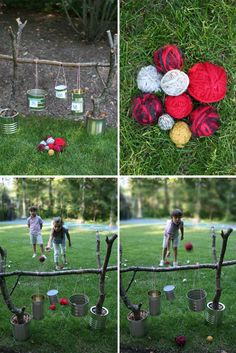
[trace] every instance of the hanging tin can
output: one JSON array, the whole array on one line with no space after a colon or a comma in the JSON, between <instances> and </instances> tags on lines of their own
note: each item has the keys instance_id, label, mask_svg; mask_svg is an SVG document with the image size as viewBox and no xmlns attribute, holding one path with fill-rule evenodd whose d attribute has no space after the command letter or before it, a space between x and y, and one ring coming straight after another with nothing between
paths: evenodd
<instances>
[{"instance_id":1,"label":"hanging tin can","mask_svg":"<svg viewBox=\"0 0 236 353\"><path fill-rule=\"evenodd\" d=\"M0 113L0 124L1 130L3 134L13 134L17 132L18 130L18 112L14 112L13 115L8 114L9 109L7 108L8 109L3 109Z\"/></svg>"},{"instance_id":2,"label":"hanging tin can","mask_svg":"<svg viewBox=\"0 0 236 353\"><path fill-rule=\"evenodd\" d=\"M174 291L175 287L174 285L168 285L163 288L165 289L163 289L166 295L166 299L170 301L173 301L175 299L175 295Z\"/></svg>"},{"instance_id":3,"label":"hanging tin can","mask_svg":"<svg viewBox=\"0 0 236 353\"><path fill-rule=\"evenodd\" d=\"M50 305L53 304L57 304L59 302L58 299L57 294L58 296L58 290L54 289L50 290L47 293L47 295L49 299Z\"/></svg>"},{"instance_id":4,"label":"hanging tin can","mask_svg":"<svg viewBox=\"0 0 236 353\"><path fill-rule=\"evenodd\" d=\"M27 91L28 104L30 111L41 111L45 109L46 105L46 99L47 93L45 90L41 89L32 89Z\"/></svg>"},{"instance_id":5,"label":"hanging tin can","mask_svg":"<svg viewBox=\"0 0 236 353\"><path fill-rule=\"evenodd\" d=\"M58 85L56 86L55 87L55 92L56 98L62 99L66 99L67 97L67 86L65 85Z\"/></svg>"},{"instance_id":6,"label":"hanging tin can","mask_svg":"<svg viewBox=\"0 0 236 353\"><path fill-rule=\"evenodd\" d=\"M73 114L82 115L84 114L85 110L85 103L84 96L85 90L81 88L80 89L76 89L72 90L72 99L71 110Z\"/></svg>"},{"instance_id":7,"label":"hanging tin can","mask_svg":"<svg viewBox=\"0 0 236 353\"><path fill-rule=\"evenodd\" d=\"M36 320L42 320L44 317L44 304L45 296L40 294L35 294L37 295L32 295L31 300L32 298L32 307L33 319Z\"/></svg>"}]
</instances>

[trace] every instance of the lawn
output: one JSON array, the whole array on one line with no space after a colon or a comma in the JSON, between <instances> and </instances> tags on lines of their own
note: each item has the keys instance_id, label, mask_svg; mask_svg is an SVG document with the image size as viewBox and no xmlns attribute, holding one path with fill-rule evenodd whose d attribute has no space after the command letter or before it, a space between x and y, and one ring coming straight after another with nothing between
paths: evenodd
<instances>
[{"instance_id":1,"label":"lawn","mask_svg":"<svg viewBox=\"0 0 236 353\"><path fill-rule=\"evenodd\" d=\"M45 318L41 321L32 321L32 336L27 342L17 342L13 339L9 320L12 315L1 298L0 315L0 332L1 346L11 347L22 352L47 353L55 352L59 353L84 352L113 353L117 350L117 271L107 273L105 286L106 296L104 306L109 309L109 314L105 332L91 331L88 325L88 316L80 318L71 315L69 306L62 306L58 305L55 311L49 310L49 303L47 297L45 301ZM90 299L89 307L95 305L98 297L98 275L66 276L40 278L34 277L21 277L20 282L12 296L15 305L19 307L26 306L26 311L31 313L31 295L39 293L46 294L49 289L59 289L59 298L64 297L68 298L72 295L78 293L86 293ZM40 263L37 258L32 259L32 252L26 227L19 225L0 225L0 245L7 249L8 255L7 261L8 271L20 270L53 271L53 252L49 253L47 259L44 263ZM95 251L96 247L95 231L86 231L76 227L71 229L72 248L67 248L67 256L70 268L74 269L87 268L97 268ZM106 248L105 237L109 233L101 232L101 250L102 260ZM117 244L115 240L113 250L109 265L116 265L116 254ZM48 241L49 228L45 227L43 231L44 243ZM6 280L10 290L17 277L11 277Z\"/></svg>"},{"instance_id":2,"label":"lawn","mask_svg":"<svg viewBox=\"0 0 236 353\"><path fill-rule=\"evenodd\" d=\"M204 312L193 312L189 310L186 295L189 290L196 288L206 289L207 295L207 303L213 299L215 287L215 271L208 269L163 273L152 273L138 272L135 280L128 292L131 301L136 304L143 302L142 308L148 310L148 297L147 292L152 289L157 289L161 291L161 315L149 317L149 332L145 338L132 338L129 332L127 318L128 310L121 301L120 326L121 346L131 346L156 353L175 353L180 351L175 344L174 339L176 335L185 335L187 339L186 346L180 350L185 353L219 353L224 350L228 353L235 353L236 349L235 339L236 315L235 295L236 287L236 266L223 267L222 274L222 295L220 301L224 303L226 308L222 325L217 328L208 325L205 321ZM123 249L123 268L130 266L158 266L161 254L163 227L155 225L138 226L128 225L121 227L121 241ZM200 263L212 263L210 230L187 227L185 233L185 238L180 244L178 260L181 265ZM236 235L234 230L229 239L225 260L231 260L236 259ZM176 299L173 303L166 299L163 290L163 286L173 283L176 287L175 291ZM125 289L132 276L132 272L122 274ZM187 253L183 244L190 241L193 245L193 250ZM217 255L221 244L220 232L217 231ZM205 340L208 335L213 336L214 340L211 344Z\"/></svg>"},{"instance_id":3,"label":"lawn","mask_svg":"<svg viewBox=\"0 0 236 353\"><path fill-rule=\"evenodd\" d=\"M104 135L96 136L88 135L84 126L79 122L63 119L58 119L39 116L31 116L27 117L19 117L19 123L20 129L16 134L10 135L1 135L1 147L0 174L3 175L115 175L117 172L117 159L116 155L117 149L117 137L116 129L108 128ZM38 153L37 146L44 137L49 135L56 137L62 137L67 140L68 146L62 154L56 155L50 157L47 153Z\"/></svg>"},{"instance_id":4,"label":"lawn","mask_svg":"<svg viewBox=\"0 0 236 353\"><path fill-rule=\"evenodd\" d=\"M122 175L231 175L236 173L235 150L236 109L234 91L234 87L236 60L235 44L236 34L235 24L236 20L236 9L234 0L186 0L154 1L151 5L149 0L135 0L130 1L122 1L120 21L121 35L120 64L121 101L120 106L120 163ZM210 61L225 68L228 76L228 87L227 94L224 100L213 104L218 109L221 120L220 131L210 138L194 138L182 149L177 149L170 139L168 132L161 131L158 126L145 127L140 125L131 118L131 99L139 93L136 82L137 73L142 66L153 64L153 52L162 46L169 43L177 44L185 54L184 72L188 72L194 63L199 62ZM165 94L160 94L162 100Z\"/></svg>"}]
</instances>

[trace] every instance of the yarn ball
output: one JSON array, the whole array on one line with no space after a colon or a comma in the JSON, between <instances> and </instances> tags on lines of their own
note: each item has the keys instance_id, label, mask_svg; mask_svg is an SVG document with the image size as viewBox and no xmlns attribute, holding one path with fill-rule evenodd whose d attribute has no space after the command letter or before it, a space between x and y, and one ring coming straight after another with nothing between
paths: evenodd
<instances>
[{"instance_id":1,"label":"yarn ball","mask_svg":"<svg viewBox=\"0 0 236 353\"><path fill-rule=\"evenodd\" d=\"M54 144L59 146L63 146L63 147L67 145L67 143L65 139L61 138L55 138Z\"/></svg>"},{"instance_id":2,"label":"yarn ball","mask_svg":"<svg viewBox=\"0 0 236 353\"><path fill-rule=\"evenodd\" d=\"M46 141L47 144L53 144L55 140L51 137L48 137Z\"/></svg>"},{"instance_id":3,"label":"yarn ball","mask_svg":"<svg viewBox=\"0 0 236 353\"><path fill-rule=\"evenodd\" d=\"M62 146L58 145L54 145L53 151L54 150L56 152L62 152L63 148Z\"/></svg>"},{"instance_id":4,"label":"yarn ball","mask_svg":"<svg viewBox=\"0 0 236 353\"><path fill-rule=\"evenodd\" d=\"M219 116L214 107L210 106L200 106L194 110L190 115L190 118L191 130L195 136L199 137L202 136L210 136L216 132L219 129L220 125Z\"/></svg>"},{"instance_id":5,"label":"yarn ball","mask_svg":"<svg viewBox=\"0 0 236 353\"><path fill-rule=\"evenodd\" d=\"M51 144L48 144L49 149L55 150L54 149L54 145L55 147L54 143L49 143Z\"/></svg>"},{"instance_id":6,"label":"yarn ball","mask_svg":"<svg viewBox=\"0 0 236 353\"><path fill-rule=\"evenodd\" d=\"M69 303L69 301L65 298L61 298L60 301L59 301L61 305L68 305Z\"/></svg>"},{"instance_id":7,"label":"yarn ball","mask_svg":"<svg viewBox=\"0 0 236 353\"><path fill-rule=\"evenodd\" d=\"M186 337L182 335L177 336L175 337L175 341L178 346L183 347L186 343Z\"/></svg>"},{"instance_id":8,"label":"yarn ball","mask_svg":"<svg viewBox=\"0 0 236 353\"><path fill-rule=\"evenodd\" d=\"M178 96L185 92L187 89L189 84L189 80L188 75L184 73L184 72L177 69L169 71L162 77L161 81L161 87L164 92L168 95L173 96Z\"/></svg>"},{"instance_id":9,"label":"yarn ball","mask_svg":"<svg viewBox=\"0 0 236 353\"><path fill-rule=\"evenodd\" d=\"M154 62L158 71L165 73L170 70L177 69L181 70L183 66L184 62L184 57L183 53L181 49L174 45L167 45L165 46L160 48L156 51L155 51L153 55L154 57Z\"/></svg>"},{"instance_id":10,"label":"yarn ball","mask_svg":"<svg viewBox=\"0 0 236 353\"><path fill-rule=\"evenodd\" d=\"M158 120L158 126L159 126L161 130L169 130L173 127L174 123L174 119L168 114L164 114L160 116Z\"/></svg>"},{"instance_id":11,"label":"yarn ball","mask_svg":"<svg viewBox=\"0 0 236 353\"><path fill-rule=\"evenodd\" d=\"M47 144L45 140L43 140L39 143L46 146Z\"/></svg>"},{"instance_id":12,"label":"yarn ball","mask_svg":"<svg viewBox=\"0 0 236 353\"><path fill-rule=\"evenodd\" d=\"M143 92L148 93L156 92L160 91L160 82L163 76L161 73L159 73L155 67L151 65L144 67L139 71L137 78L137 82L138 88Z\"/></svg>"},{"instance_id":13,"label":"yarn ball","mask_svg":"<svg viewBox=\"0 0 236 353\"><path fill-rule=\"evenodd\" d=\"M56 305L52 304L49 306L50 310L55 310L56 309Z\"/></svg>"},{"instance_id":14,"label":"yarn ball","mask_svg":"<svg viewBox=\"0 0 236 353\"><path fill-rule=\"evenodd\" d=\"M139 123L143 125L150 125L157 124L159 116L162 115L163 110L162 105L162 104L159 98L153 94L151 94L145 93L134 98L132 102L132 117Z\"/></svg>"},{"instance_id":15,"label":"yarn ball","mask_svg":"<svg viewBox=\"0 0 236 353\"><path fill-rule=\"evenodd\" d=\"M176 144L176 147L181 148L183 148L185 144L187 144L191 137L191 131L187 123L180 121L182 122L177 122L173 127L170 132L170 137L172 141Z\"/></svg>"},{"instance_id":16,"label":"yarn ball","mask_svg":"<svg viewBox=\"0 0 236 353\"><path fill-rule=\"evenodd\" d=\"M41 152L45 150L46 146L45 145L40 143L37 147L38 151L40 151Z\"/></svg>"},{"instance_id":17,"label":"yarn ball","mask_svg":"<svg viewBox=\"0 0 236 353\"><path fill-rule=\"evenodd\" d=\"M185 250L187 251L191 251L193 248L193 246L191 242L187 243L185 245Z\"/></svg>"},{"instance_id":18,"label":"yarn ball","mask_svg":"<svg viewBox=\"0 0 236 353\"><path fill-rule=\"evenodd\" d=\"M49 150L49 146L46 145L44 150L48 150L47 151Z\"/></svg>"},{"instance_id":19,"label":"yarn ball","mask_svg":"<svg viewBox=\"0 0 236 353\"><path fill-rule=\"evenodd\" d=\"M41 262L44 262L45 260L45 256L41 255L39 258L40 263Z\"/></svg>"},{"instance_id":20,"label":"yarn ball","mask_svg":"<svg viewBox=\"0 0 236 353\"><path fill-rule=\"evenodd\" d=\"M193 104L191 98L185 93L182 94L178 96L166 96L165 101L165 108L168 114L177 119L181 119L188 116L192 111L193 107Z\"/></svg>"},{"instance_id":21,"label":"yarn ball","mask_svg":"<svg viewBox=\"0 0 236 353\"><path fill-rule=\"evenodd\" d=\"M53 149L49 149L48 151L48 155L51 156L55 155L54 154L54 150Z\"/></svg>"},{"instance_id":22,"label":"yarn ball","mask_svg":"<svg viewBox=\"0 0 236 353\"><path fill-rule=\"evenodd\" d=\"M211 336L207 336L206 340L208 341L206 342L212 343L213 341L213 337Z\"/></svg>"},{"instance_id":23,"label":"yarn ball","mask_svg":"<svg viewBox=\"0 0 236 353\"><path fill-rule=\"evenodd\" d=\"M189 88L188 86L188 91L192 97L199 101L203 103L208 103L217 102L221 100L225 97L226 93L227 85L227 74L224 68L220 66L213 64L209 62L205 62L201 63L197 63L190 69L188 73L190 81Z\"/></svg>"}]
</instances>

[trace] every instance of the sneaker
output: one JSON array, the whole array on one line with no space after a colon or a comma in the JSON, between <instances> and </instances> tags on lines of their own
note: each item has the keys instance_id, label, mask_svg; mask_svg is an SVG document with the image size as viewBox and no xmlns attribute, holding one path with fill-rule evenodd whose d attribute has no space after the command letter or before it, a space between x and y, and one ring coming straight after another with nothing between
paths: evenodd
<instances>
[{"instance_id":1,"label":"sneaker","mask_svg":"<svg viewBox=\"0 0 236 353\"><path fill-rule=\"evenodd\" d=\"M55 266L55 270L61 270L61 267L59 266Z\"/></svg>"},{"instance_id":2,"label":"sneaker","mask_svg":"<svg viewBox=\"0 0 236 353\"><path fill-rule=\"evenodd\" d=\"M38 255L36 253L33 253L32 258L34 258Z\"/></svg>"},{"instance_id":3,"label":"sneaker","mask_svg":"<svg viewBox=\"0 0 236 353\"><path fill-rule=\"evenodd\" d=\"M178 266L178 262L173 262L173 267L177 267Z\"/></svg>"},{"instance_id":4,"label":"sneaker","mask_svg":"<svg viewBox=\"0 0 236 353\"><path fill-rule=\"evenodd\" d=\"M164 260L161 260L159 264L159 266L163 267L164 265Z\"/></svg>"}]
</instances>

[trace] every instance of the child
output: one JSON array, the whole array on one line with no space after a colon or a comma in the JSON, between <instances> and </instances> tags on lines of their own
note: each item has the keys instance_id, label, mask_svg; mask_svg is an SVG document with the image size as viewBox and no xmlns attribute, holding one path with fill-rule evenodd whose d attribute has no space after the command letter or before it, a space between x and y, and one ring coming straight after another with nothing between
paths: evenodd
<instances>
[{"instance_id":1,"label":"child","mask_svg":"<svg viewBox=\"0 0 236 353\"><path fill-rule=\"evenodd\" d=\"M173 265L174 267L178 265L177 258L178 249L179 241L179 230L181 233L181 240L185 239L184 238L184 225L182 219L181 221L182 215L182 211L178 209L176 209L172 211L171 216L171 220L167 221L163 240L163 244L162 259L160 262L160 266L164 266L165 261L169 251L171 240L172 242L173 252L174 256L174 260Z\"/></svg>"},{"instance_id":2,"label":"child","mask_svg":"<svg viewBox=\"0 0 236 353\"><path fill-rule=\"evenodd\" d=\"M33 253L32 258L34 258L37 256L36 251L36 244L39 244L41 249L42 257L43 255L46 260L46 256L44 254L44 250L43 241L41 233L41 230L43 225L43 221L41 217L37 215L37 208L36 206L32 206L29 208L30 216L27 220L28 227L30 232L30 239L33 249Z\"/></svg>"},{"instance_id":3,"label":"child","mask_svg":"<svg viewBox=\"0 0 236 353\"><path fill-rule=\"evenodd\" d=\"M53 243L55 269L58 270L60 269L59 262L59 249L61 249L61 253L63 257L63 264L67 266L66 253L66 236L69 242L69 247L71 247L71 242L69 232L67 228L68 227L63 226L63 222L60 216L53 219L53 226L52 231L47 244L46 250L49 251L51 247L51 243Z\"/></svg>"}]
</instances>

